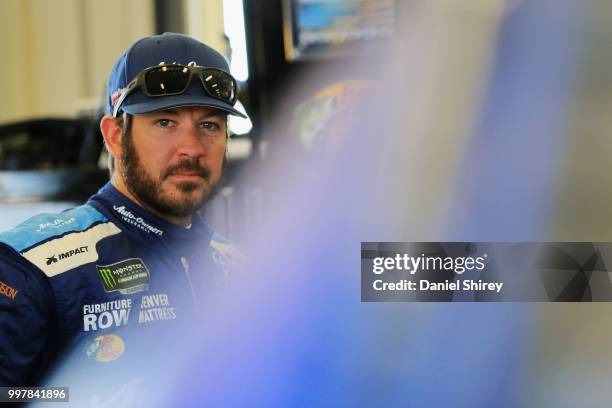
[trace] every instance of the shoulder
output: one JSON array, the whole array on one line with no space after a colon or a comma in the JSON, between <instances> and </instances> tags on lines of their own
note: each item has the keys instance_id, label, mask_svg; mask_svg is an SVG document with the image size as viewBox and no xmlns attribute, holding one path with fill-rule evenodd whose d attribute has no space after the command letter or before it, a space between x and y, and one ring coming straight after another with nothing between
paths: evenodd
<instances>
[{"instance_id":1,"label":"shoulder","mask_svg":"<svg viewBox=\"0 0 612 408\"><path fill-rule=\"evenodd\" d=\"M0 244L0 322L0 362L0 384L4 386L34 385L38 382L39 378L47 369L49 361L55 354L54 343L52 339L56 325L56 319L54 297L51 287L40 271L30 268L15 251L4 244Z\"/></svg>"},{"instance_id":2,"label":"shoulder","mask_svg":"<svg viewBox=\"0 0 612 408\"><path fill-rule=\"evenodd\" d=\"M0 242L10 247L40 269L49 277L97 259L95 245L101 240L109 236L117 234L122 231L101 213L91 206L83 205L63 212L54 214L48 213L40 214L29 219L10 230L0 234Z\"/></svg>"}]
</instances>

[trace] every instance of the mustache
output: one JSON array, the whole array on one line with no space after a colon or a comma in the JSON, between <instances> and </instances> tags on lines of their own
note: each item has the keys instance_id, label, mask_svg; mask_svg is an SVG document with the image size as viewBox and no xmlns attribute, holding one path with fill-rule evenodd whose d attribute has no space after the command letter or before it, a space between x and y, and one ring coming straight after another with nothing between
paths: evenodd
<instances>
[{"instance_id":1,"label":"mustache","mask_svg":"<svg viewBox=\"0 0 612 408\"><path fill-rule=\"evenodd\" d=\"M161 179L163 180L175 173L187 172L191 172L195 173L204 179L209 180L211 176L211 170L205 167L201 166L198 160L183 159L179 162L166 168L162 175Z\"/></svg>"}]
</instances>

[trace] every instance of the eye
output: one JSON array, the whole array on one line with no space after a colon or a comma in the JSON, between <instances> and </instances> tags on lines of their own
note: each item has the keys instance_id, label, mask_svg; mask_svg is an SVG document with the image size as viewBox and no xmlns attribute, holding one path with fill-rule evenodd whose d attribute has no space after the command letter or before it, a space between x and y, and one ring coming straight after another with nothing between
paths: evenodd
<instances>
[{"instance_id":1,"label":"eye","mask_svg":"<svg viewBox=\"0 0 612 408\"><path fill-rule=\"evenodd\" d=\"M168 128L174 125L174 123L172 120L168 119L160 119L156 121L156 123L157 125L163 128Z\"/></svg>"},{"instance_id":2,"label":"eye","mask_svg":"<svg viewBox=\"0 0 612 408\"><path fill-rule=\"evenodd\" d=\"M216 131L220 129L220 125L214 122L208 121L204 121L206 122L201 122L199 125L200 128L203 129L211 131Z\"/></svg>"}]
</instances>

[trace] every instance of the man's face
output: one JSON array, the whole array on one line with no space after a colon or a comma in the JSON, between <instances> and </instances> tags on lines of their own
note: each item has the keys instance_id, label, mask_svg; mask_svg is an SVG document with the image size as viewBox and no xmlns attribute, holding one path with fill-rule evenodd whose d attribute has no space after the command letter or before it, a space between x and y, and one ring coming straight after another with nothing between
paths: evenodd
<instances>
[{"instance_id":1,"label":"man's face","mask_svg":"<svg viewBox=\"0 0 612 408\"><path fill-rule=\"evenodd\" d=\"M204 107L186 107L133 117L131 136L123 137L121 148L122 154L120 172L129 191L144 204L161 215L183 218L191 216L202 206L212 189L221 179L226 147L226 114L216 109Z\"/></svg>"}]
</instances>

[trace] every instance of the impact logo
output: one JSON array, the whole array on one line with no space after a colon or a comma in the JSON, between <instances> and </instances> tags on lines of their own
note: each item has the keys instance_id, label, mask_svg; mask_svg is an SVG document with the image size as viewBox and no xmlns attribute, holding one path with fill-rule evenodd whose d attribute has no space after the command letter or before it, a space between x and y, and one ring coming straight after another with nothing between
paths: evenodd
<instances>
[{"instance_id":1,"label":"impact logo","mask_svg":"<svg viewBox=\"0 0 612 408\"><path fill-rule=\"evenodd\" d=\"M108 265L96 265L103 287L106 292L111 292L118 291L123 294L130 294L142 291L148 290L149 278L149 272L143 261L138 258L132 258Z\"/></svg>"},{"instance_id":2,"label":"impact logo","mask_svg":"<svg viewBox=\"0 0 612 408\"><path fill-rule=\"evenodd\" d=\"M119 336L112 334L98 336L86 345L85 352L88 358L100 362L110 362L120 357L125 352L125 345L123 341Z\"/></svg>"},{"instance_id":3,"label":"impact logo","mask_svg":"<svg viewBox=\"0 0 612 408\"><path fill-rule=\"evenodd\" d=\"M83 246L65 252L63 253L55 254L50 257L46 257L46 265L50 265L59 261L62 260L69 258L75 255L88 252L88 248L87 246Z\"/></svg>"},{"instance_id":4,"label":"impact logo","mask_svg":"<svg viewBox=\"0 0 612 408\"><path fill-rule=\"evenodd\" d=\"M141 217L136 216L124 206L113 206L113 208L117 213L121 215L123 220L128 223L144 231L144 232L151 233L161 236L163 235L163 231L155 226L149 224Z\"/></svg>"}]
</instances>

